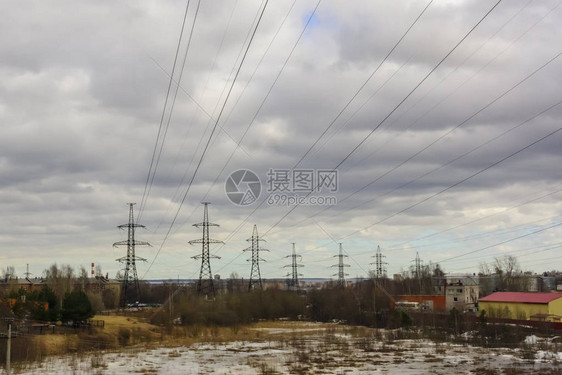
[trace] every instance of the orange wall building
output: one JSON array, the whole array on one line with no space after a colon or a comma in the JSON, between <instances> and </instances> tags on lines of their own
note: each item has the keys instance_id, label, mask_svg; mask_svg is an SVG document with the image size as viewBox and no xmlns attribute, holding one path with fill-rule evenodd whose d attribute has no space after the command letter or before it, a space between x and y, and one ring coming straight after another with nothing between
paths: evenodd
<instances>
[{"instance_id":1,"label":"orange wall building","mask_svg":"<svg viewBox=\"0 0 562 375\"><path fill-rule=\"evenodd\" d=\"M396 302L401 301L414 302L418 303L423 310L423 306L427 306L428 309L434 311L446 311L446 295L401 295L394 297ZM395 303L391 302L391 308L395 308Z\"/></svg>"}]
</instances>

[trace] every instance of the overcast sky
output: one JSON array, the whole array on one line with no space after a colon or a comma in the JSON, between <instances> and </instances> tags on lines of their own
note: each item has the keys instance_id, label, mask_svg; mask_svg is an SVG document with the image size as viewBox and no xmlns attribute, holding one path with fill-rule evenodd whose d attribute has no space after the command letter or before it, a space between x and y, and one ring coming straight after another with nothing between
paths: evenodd
<instances>
[{"instance_id":1,"label":"overcast sky","mask_svg":"<svg viewBox=\"0 0 562 375\"><path fill-rule=\"evenodd\" d=\"M227 243L212 246L212 272L227 278L233 271L247 279L250 273L249 253L242 253L255 223L266 241L262 277L284 277L293 241L302 257L303 277L329 277L336 273L338 242L343 243L349 277L366 276L378 245L386 256L389 275L411 266L417 251L424 263L439 262L446 273L478 272L479 264L507 254L516 255L525 271L561 270L562 222L562 130L562 56L562 8L559 1L503 0L481 21L497 1L434 0L421 15L429 1L321 1L315 12L317 1L269 1L247 49L264 3L257 1L191 1L181 35L186 2L169 0L135 1L2 1L0 31L0 212L0 269L13 264L21 277L28 266L35 277L52 263L89 266L92 261L113 277L122 266L114 260L126 254L126 248L112 248L113 243L127 238L116 226L128 222L128 202L136 202L134 217L143 206L137 240L150 241L153 247L137 247L139 276L145 279L198 277L200 261L190 258L202 252L200 246L187 243L202 236L192 224L202 221L204 201L210 201L209 216L219 227L211 227L211 237ZM270 196L267 190L281 182L279 175L268 182L268 172L306 170L316 174L337 167L337 192L324 187L308 196L289 187L288 195L305 197L307 202L297 207L278 204L279 191ZM224 193L227 176L239 169L251 170L261 179L261 195L252 205L235 205ZM337 204L315 205L309 199L337 199ZM418 21L385 60L391 50L421 13ZM212 132L201 166L190 183ZM245 192L250 185L240 183L237 188Z\"/></svg>"}]
</instances>

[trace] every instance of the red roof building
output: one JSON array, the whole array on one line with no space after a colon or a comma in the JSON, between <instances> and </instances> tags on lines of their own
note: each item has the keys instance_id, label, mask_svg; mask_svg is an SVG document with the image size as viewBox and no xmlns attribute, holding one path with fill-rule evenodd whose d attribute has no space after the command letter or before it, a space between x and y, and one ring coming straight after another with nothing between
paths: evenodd
<instances>
[{"instance_id":1,"label":"red roof building","mask_svg":"<svg viewBox=\"0 0 562 375\"><path fill-rule=\"evenodd\" d=\"M548 316L550 321L559 321L562 316L562 293L505 292L497 292L479 299L479 310L486 310L489 317L527 320L537 316Z\"/></svg>"},{"instance_id":2,"label":"red roof building","mask_svg":"<svg viewBox=\"0 0 562 375\"><path fill-rule=\"evenodd\" d=\"M527 292L497 292L487 296L479 299L479 302L505 302L522 303L543 304L547 304L550 302L562 297L562 293L549 293Z\"/></svg>"}]
</instances>

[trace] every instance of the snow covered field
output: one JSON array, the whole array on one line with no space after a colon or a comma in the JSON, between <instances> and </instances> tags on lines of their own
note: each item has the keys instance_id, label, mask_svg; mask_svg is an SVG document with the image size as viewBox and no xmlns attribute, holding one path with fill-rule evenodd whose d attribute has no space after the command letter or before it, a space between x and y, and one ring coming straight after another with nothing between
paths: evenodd
<instances>
[{"instance_id":1,"label":"snow covered field","mask_svg":"<svg viewBox=\"0 0 562 375\"><path fill-rule=\"evenodd\" d=\"M527 350L499 348L490 349L450 343L436 343L426 340L398 340L383 342L372 337L357 337L347 334L312 331L302 331L280 337L277 329L273 335L266 335L266 341L253 342L201 343L185 347L149 349L136 348L127 351L51 357L40 363L33 363L13 369L15 374L200 374L497 374L562 374L562 352L542 351L535 346ZM536 338L531 337L528 341L536 345Z\"/></svg>"}]
</instances>

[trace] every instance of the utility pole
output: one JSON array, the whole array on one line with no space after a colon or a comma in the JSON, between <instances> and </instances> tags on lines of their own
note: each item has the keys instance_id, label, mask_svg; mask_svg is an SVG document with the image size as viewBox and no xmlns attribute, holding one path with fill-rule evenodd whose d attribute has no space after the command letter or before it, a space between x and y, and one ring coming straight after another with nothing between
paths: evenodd
<instances>
[{"instance_id":1,"label":"utility pole","mask_svg":"<svg viewBox=\"0 0 562 375\"><path fill-rule=\"evenodd\" d=\"M169 297L168 299L169 303L169 307L170 323L173 323L173 309L174 301L173 303L174 292L172 291L173 287L173 283L171 282L170 281L169 288Z\"/></svg>"},{"instance_id":2,"label":"utility pole","mask_svg":"<svg viewBox=\"0 0 562 375\"><path fill-rule=\"evenodd\" d=\"M8 335L7 339L6 358L6 371L7 375L11 374L11 348L11 323L8 323Z\"/></svg>"},{"instance_id":3,"label":"utility pole","mask_svg":"<svg viewBox=\"0 0 562 375\"><path fill-rule=\"evenodd\" d=\"M292 261L290 265L285 265L284 268L291 267L291 273L289 273L285 276L292 278L287 280L287 285L289 290L298 292L300 288L299 283L299 276L304 276L298 272L298 268L305 266L297 263L297 259L302 260L302 256L297 254L296 255L295 243L292 243L292 255L286 256L285 259L290 257Z\"/></svg>"},{"instance_id":4,"label":"utility pole","mask_svg":"<svg viewBox=\"0 0 562 375\"><path fill-rule=\"evenodd\" d=\"M332 267L338 267L338 273L333 275L334 276L338 275L338 286L342 288L346 287L345 286L345 276L349 274L344 272L344 268L346 267L350 267L350 265L344 263L343 259L349 256L343 254L342 245L342 243L339 243L339 254L334 256L334 257L338 257L339 260L337 265L333 265Z\"/></svg>"},{"instance_id":5,"label":"utility pole","mask_svg":"<svg viewBox=\"0 0 562 375\"><path fill-rule=\"evenodd\" d=\"M122 281L122 285L120 299L120 308L126 308L128 303L131 301L135 302L140 300L140 291L136 267L136 260L146 261L146 259L136 256L135 252L135 248L137 245L150 246L149 242L141 241L137 241L135 238L135 232L136 228L144 228L144 226L139 224L134 223L133 209L134 203L128 203L129 207L129 221L127 224L119 225L118 228L123 229L127 228L128 235L126 241L120 241L113 244L114 247L127 245L127 255L116 260L122 263L125 263L124 275Z\"/></svg>"},{"instance_id":6,"label":"utility pole","mask_svg":"<svg viewBox=\"0 0 562 375\"><path fill-rule=\"evenodd\" d=\"M189 244L194 244L198 243L202 244L202 250L201 255L193 256L192 259L201 259L201 265L199 279L197 285L197 293L212 299L215 295L215 291L210 263L210 258L221 258L210 254L209 248L211 243L223 243L223 241L215 240L209 238L209 227L212 226L218 227L218 224L210 223L208 219L208 208L209 202L202 202L204 205L204 215L203 222L192 225L198 228L202 228L202 238L190 241Z\"/></svg>"},{"instance_id":7,"label":"utility pole","mask_svg":"<svg viewBox=\"0 0 562 375\"><path fill-rule=\"evenodd\" d=\"M252 237L246 240L251 242L251 246L242 251L252 251L251 259L252 263L251 272L248 290L252 291L256 289L262 290L263 288L259 265L259 262L264 260L260 258L259 253L261 251L270 251L266 249L260 248L259 241L265 241L258 236L257 226L254 224L253 230Z\"/></svg>"},{"instance_id":8,"label":"utility pole","mask_svg":"<svg viewBox=\"0 0 562 375\"><path fill-rule=\"evenodd\" d=\"M384 260L385 257L382 252L379 245L378 247L377 245L377 250L375 256L374 255L375 261L375 262L370 264L375 264L375 276L376 280L384 278L386 274L386 267L387 263Z\"/></svg>"}]
</instances>

